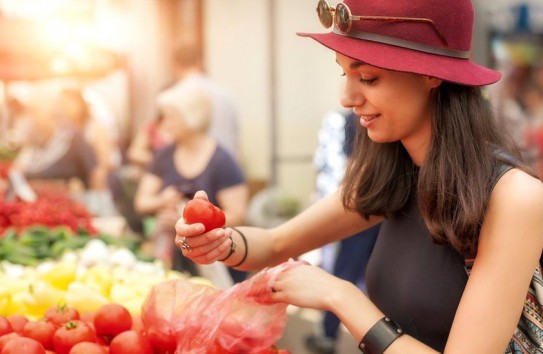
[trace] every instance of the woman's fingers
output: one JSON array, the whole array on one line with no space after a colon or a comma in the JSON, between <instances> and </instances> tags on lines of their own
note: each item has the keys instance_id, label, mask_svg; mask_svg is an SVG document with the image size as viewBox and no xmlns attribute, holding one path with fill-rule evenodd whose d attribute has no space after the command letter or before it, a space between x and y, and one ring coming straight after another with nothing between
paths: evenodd
<instances>
[{"instance_id":1,"label":"woman's fingers","mask_svg":"<svg viewBox=\"0 0 543 354\"><path fill-rule=\"evenodd\" d=\"M178 247L182 250L184 255L193 259L212 252L222 245L222 248L216 252L219 256L225 249L229 249L230 243L231 229L216 229L206 233L191 236L187 233L179 233L176 235L175 242ZM213 258L213 253L208 257ZM222 244L226 243L226 245Z\"/></svg>"},{"instance_id":2,"label":"woman's fingers","mask_svg":"<svg viewBox=\"0 0 543 354\"><path fill-rule=\"evenodd\" d=\"M194 251L198 249L202 253L206 253L215 248L223 242L228 239L228 236L223 232L211 236L209 235L214 233L210 232L200 236L186 237L177 235L175 241L175 242L179 247L184 246Z\"/></svg>"},{"instance_id":3,"label":"woman's fingers","mask_svg":"<svg viewBox=\"0 0 543 354\"><path fill-rule=\"evenodd\" d=\"M183 219L184 218L179 218L176 223L175 226L176 234L180 236L191 237L200 235L204 233L205 232L205 228L203 224L201 223L190 224L186 224Z\"/></svg>"},{"instance_id":4,"label":"woman's fingers","mask_svg":"<svg viewBox=\"0 0 543 354\"><path fill-rule=\"evenodd\" d=\"M198 252L194 252L194 251L186 256L191 259L195 262L199 264L207 264L212 263L216 261L222 257L223 259L226 252L230 250L230 246L231 244L228 238L219 243L216 248L211 248L211 244L206 250L207 252L202 253ZM199 251L205 250L202 248L198 249Z\"/></svg>"},{"instance_id":5,"label":"woman's fingers","mask_svg":"<svg viewBox=\"0 0 543 354\"><path fill-rule=\"evenodd\" d=\"M195 193L194 198L198 198L203 199L207 201L208 199L207 193L205 191L201 190L200 190Z\"/></svg>"}]
</instances>

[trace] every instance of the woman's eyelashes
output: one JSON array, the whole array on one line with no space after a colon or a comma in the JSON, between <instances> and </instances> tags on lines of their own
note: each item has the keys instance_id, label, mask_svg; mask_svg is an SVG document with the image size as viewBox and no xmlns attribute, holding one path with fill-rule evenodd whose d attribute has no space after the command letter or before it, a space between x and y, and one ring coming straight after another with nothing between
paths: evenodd
<instances>
[{"instance_id":1,"label":"woman's eyelashes","mask_svg":"<svg viewBox=\"0 0 543 354\"><path fill-rule=\"evenodd\" d=\"M360 78L359 81L360 83L368 85L374 84L377 80L377 78L365 79L367 78ZM343 71L340 76L345 77L346 75L345 71L344 73Z\"/></svg>"},{"instance_id":2,"label":"woman's eyelashes","mask_svg":"<svg viewBox=\"0 0 543 354\"><path fill-rule=\"evenodd\" d=\"M369 85L374 84L377 80L377 78L366 79L361 77L359 81L363 84Z\"/></svg>"}]
</instances>

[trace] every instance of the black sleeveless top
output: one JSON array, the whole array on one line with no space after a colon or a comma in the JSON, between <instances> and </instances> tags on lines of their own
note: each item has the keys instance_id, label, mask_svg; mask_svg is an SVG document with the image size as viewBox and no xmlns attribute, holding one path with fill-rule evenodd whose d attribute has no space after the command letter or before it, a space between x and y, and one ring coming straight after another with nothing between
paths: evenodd
<instances>
[{"instance_id":1,"label":"black sleeveless top","mask_svg":"<svg viewBox=\"0 0 543 354\"><path fill-rule=\"evenodd\" d=\"M404 210L387 219L383 222L366 271L366 284L369 297L381 311L394 320L410 335L436 350L443 352L459 302L467 282L463 256L448 245L440 245L434 242L422 219L416 198L412 200ZM495 182L512 167L502 164L497 167Z\"/></svg>"}]
</instances>

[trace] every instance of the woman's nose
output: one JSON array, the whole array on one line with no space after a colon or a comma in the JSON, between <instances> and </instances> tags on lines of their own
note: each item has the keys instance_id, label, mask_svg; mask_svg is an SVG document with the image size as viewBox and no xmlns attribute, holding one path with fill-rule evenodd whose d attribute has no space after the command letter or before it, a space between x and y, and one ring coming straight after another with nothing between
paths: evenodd
<instances>
[{"instance_id":1,"label":"woman's nose","mask_svg":"<svg viewBox=\"0 0 543 354\"><path fill-rule=\"evenodd\" d=\"M347 80L344 86L342 94L340 100L341 105L347 108L351 108L362 105L366 101L363 95L358 88L358 80Z\"/></svg>"}]
</instances>

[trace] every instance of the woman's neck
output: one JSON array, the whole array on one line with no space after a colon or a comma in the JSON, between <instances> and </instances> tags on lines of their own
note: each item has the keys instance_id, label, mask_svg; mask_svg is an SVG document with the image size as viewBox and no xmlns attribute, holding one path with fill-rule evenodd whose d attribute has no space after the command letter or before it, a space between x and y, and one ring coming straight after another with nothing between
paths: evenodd
<instances>
[{"instance_id":1,"label":"woman's neck","mask_svg":"<svg viewBox=\"0 0 543 354\"><path fill-rule=\"evenodd\" d=\"M214 140L208 136L194 137L194 136L189 139L185 139L182 143L178 143L174 154L174 158L176 170L183 176L187 178L193 178L203 172L206 168L216 149L216 144Z\"/></svg>"},{"instance_id":2,"label":"woman's neck","mask_svg":"<svg viewBox=\"0 0 543 354\"><path fill-rule=\"evenodd\" d=\"M420 167L424 164L430 145L430 136L429 134L425 136L416 137L412 137L409 139L402 140L402 143L410 156L413 162L416 166Z\"/></svg>"},{"instance_id":3,"label":"woman's neck","mask_svg":"<svg viewBox=\"0 0 543 354\"><path fill-rule=\"evenodd\" d=\"M183 138L178 141L177 146L180 149L187 152L200 151L204 148L210 145L213 141L209 136L205 135L198 134L194 134Z\"/></svg>"}]
</instances>

